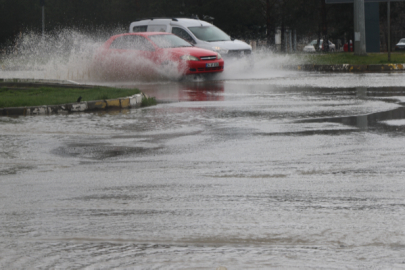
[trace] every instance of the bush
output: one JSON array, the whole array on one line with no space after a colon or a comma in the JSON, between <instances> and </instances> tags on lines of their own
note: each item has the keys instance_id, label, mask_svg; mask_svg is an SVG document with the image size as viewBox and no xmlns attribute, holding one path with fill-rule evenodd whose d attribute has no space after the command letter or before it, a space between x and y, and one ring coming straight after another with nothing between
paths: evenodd
<instances>
[{"instance_id":1,"label":"bush","mask_svg":"<svg viewBox=\"0 0 405 270\"><path fill-rule=\"evenodd\" d=\"M142 98L141 107L143 107L152 106L157 104L156 99L153 97L144 97Z\"/></svg>"}]
</instances>

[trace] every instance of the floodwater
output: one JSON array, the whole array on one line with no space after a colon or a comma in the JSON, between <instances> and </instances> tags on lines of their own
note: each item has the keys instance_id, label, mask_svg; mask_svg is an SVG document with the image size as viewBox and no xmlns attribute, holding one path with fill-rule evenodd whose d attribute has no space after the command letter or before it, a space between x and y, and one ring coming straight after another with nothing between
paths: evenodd
<instances>
[{"instance_id":1,"label":"floodwater","mask_svg":"<svg viewBox=\"0 0 405 270\"><path fill-rule=\"evenodd\" d=\"M401 73L357 74L333 74L284 71L274 69L268 72L242 73L237 76L230 72L211 80L142 82L115 82L110 84L126 87L137 87L161 102L156 106L141 109L61 115L0 118L0 269L215 269L221 265L230 269L405 269L405 172L404 151L405 111L402 105L405 100L405 76Z\"/></svg>"}]
</instances>

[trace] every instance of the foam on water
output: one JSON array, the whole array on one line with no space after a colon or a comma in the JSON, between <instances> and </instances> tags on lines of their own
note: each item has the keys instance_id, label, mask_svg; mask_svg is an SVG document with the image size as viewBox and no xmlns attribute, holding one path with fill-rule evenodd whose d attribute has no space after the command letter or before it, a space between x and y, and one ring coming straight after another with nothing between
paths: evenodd
<instances>
[{"instance_id":1,"label":"foam on water","mask_svg":"<svg viewBox=\"0 0 405 270\"><path fill-rule=\"evenodd\" d=\"M405 126L405 120L403 119L399 119L401 120L395 120L381 121L381 123L392 126Z\"/></svg>"}]
</instances>

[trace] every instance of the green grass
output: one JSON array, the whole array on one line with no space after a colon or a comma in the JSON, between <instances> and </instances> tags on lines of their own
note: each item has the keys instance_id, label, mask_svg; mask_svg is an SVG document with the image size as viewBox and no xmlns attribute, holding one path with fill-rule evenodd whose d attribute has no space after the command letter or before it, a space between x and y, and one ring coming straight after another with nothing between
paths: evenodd
<instances>
[{"instance_id":1,"label":"green grass","mask_svg":"<svg viewBox=\"0 0 405 270\"><path fill-rule=\"evenodd\" d=\"M141 107L143 107L152 106L157 104L156 99L154 97L150 97L146 98L144 97L141 102Z\"/></svg>"},{"instance_id":2,"label":"green grass","mask_svg":"<svg viewBox=\"0 0 405 270\"><path fill-rule=\"evenodd\" d=\"M77 101L80 96L82 101L100 100L107 99L112 99L125 97L140 93L139 89L124 89L100 87L83 89L77 88L57 88L51 87L29 88L22 88L4 87L0 89L0 108L9 107L34 106L49 105L55 105L78 102Z\"/></svg>"},{"instance_id":3,"label":"green grass","mask_svg":"<svg viewBox=\"0 0 405 270\"><path fill-rule=\"evenodd\" d=\"M358 56L353 53L338 52L340 53L319 54L315 54L311 55L307 54L299 56L303 63L310 64L328 65L341 64L363 65L380 64L405 64L405 53L401 52L395 52L391 53L391 61L388 61L388 53L368 53L367 56Z\"/></svg>"}]
</instances>

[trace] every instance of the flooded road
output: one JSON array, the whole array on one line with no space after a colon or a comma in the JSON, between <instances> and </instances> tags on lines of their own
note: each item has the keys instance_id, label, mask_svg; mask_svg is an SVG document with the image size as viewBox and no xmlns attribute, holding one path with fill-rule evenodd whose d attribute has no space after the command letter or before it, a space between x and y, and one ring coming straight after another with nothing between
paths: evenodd
<instances>
[{"instance_id":1,"label":"flooded road","mask_svg":"<svg viewBox=\"0 0 405 270\"><path fill-rule=\"evenodd\" d=\"M357 74L328 74L275 71L272 76L257 78L220 77L216 80L146 83L113 83L119 86L136 87L160 101L159 105L143 109L62 115L9 118L0 118L0 269L215 269L220 266L232 269L405 269L405 168L404 164L405 94L405 76L401 73Z\"/></svg>"}]
</instances>

